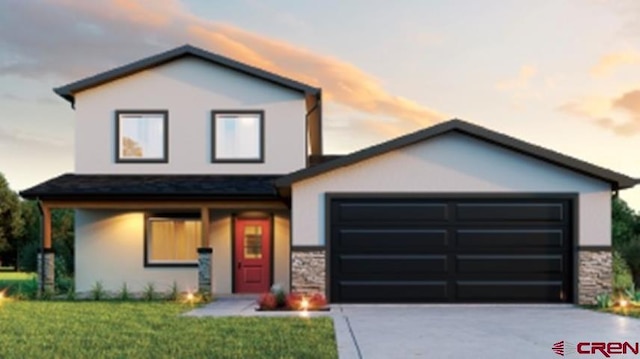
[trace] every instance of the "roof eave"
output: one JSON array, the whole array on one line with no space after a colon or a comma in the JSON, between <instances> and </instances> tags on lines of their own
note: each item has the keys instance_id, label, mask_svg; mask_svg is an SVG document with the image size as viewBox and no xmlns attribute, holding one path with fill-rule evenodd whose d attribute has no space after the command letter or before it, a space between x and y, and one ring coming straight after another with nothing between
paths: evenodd
<instances>
[{"instance_id":1,"label":"roof eave","mask_svg":"<svg viewBox=\"0 0 640 359\"><path fill-rule=\"evenodd\" d=\"M97 74L68 84L54 89L54 92L68 101L74 106L75 102L75 93L107 83L133 74L141 71L159 66L185 56L193 56L219 65L272 83L280 86L304 93L306 95L317 95L321 92L320 88L314 87L256 67L248 65L232 59L208 51L200 48L189 45L184 45L179 47L154 55Z\"/></svg>"},{"instance_id":2,"label":"roof eave","mask_svg":"<svg viewBox=\"0 0 640 359\"><path fill-rule=\"evenodd\" d=\"M635 179L588 163L526 142L518 139L471 124L458 119L453 119L416 132L405 135L355 152L339 159L301 170L278 179L273 183L280 188L286 188L295 183L317 175L359 162L365 159L377 156L391 150L399 149L447 133L455 131L504 148L580 173L588 177L599 179L610 184L613 189L628 189L640 183L640 179Z\"/></svg>"}]
</instances>

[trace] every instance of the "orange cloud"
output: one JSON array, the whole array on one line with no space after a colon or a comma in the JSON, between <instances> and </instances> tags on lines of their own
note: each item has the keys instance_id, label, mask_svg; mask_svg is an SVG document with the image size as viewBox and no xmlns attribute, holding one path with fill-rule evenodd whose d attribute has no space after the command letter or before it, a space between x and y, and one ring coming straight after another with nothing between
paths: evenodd
<instances>
[{"instance_id":1,"label":"orange cloud","mask_svg":"<svg viewBox=\"0 0 640 359\"><path fill-rule=\"evenodd\" d=\"M199 35L198 40L203 41L206 48L214 48L225 55L240 59L244 62L323 88L326 98L366 113L391 116L410 121L417 127L426 126L442 120L444 116L435 111L408 99L388 93L382 86L379 80L351 64L329 56L319 55L288 43L268 38L225 24L209 24L208 26L192 27L191 34Z\"/></svg>"},{"instance_id":2,"label":"orange cloud","mask_svg":"<svg viewBox=\"0 0 640 359\"><path fill-rule=\"evenodd\" d=\"M560 106L558 109L563 112L577 116L588 117L601 117L606 115L611 110L611 99L600 96L593 96L574 101L571 101Z\"/></svg>"},{"instance_id":3,"label":"orange cloud","mask_svg":"<svg viewBox=\"0 0 640 359\"><path fill-rule=\"evenodd\" d=\"M124 37L131 37L139 43L150 37L167 43L167 47L190 43L263 69L270 71L316 86L322 87L325 100L337 103L370 115L394 117L407 122L414 128L427 126L444 119L443 115L429 108L409 99L389 93L382 85L380 80L349 63L333 57L314 53L299 46L244 30L231 25L214 22L201 18L187 10L176 0L162 0L158 1L144 0L101 0L88 2L73 2L66 0L49 0L51 4L64 7L66 11L79 14L81 18L97 24L101 28L106 30L103 36L111 34L118 37L125 43L132 40ZM128 30L117 34L122 29Z\"/></svg>"},{"instance_id":4,"label":"orange cloud","mask_svg":"<svg viewBox=\"0 0 640 359\"><path fill-rule=\"evenodd\" d=\"M587 119L601 127L623 136L628 136L640 133L640 89L634 89L614 98L592 97L570 102L559 107L560 111Z\"/></svg>"},{"instance_id":5,"label":"orange cloud","mask_svg":"<svg viewBox=\"0 0 640 359\"><path fill-rule=\"evenodd\" d=\"M604 56L600 59L596 65L591 68L590 73L593 77L602 77L606 76L610 74L619 67L623 65L631 65L640 63L640 54L636 51L627 51L623 52L620 52L608 54Z\"/></svg>"},{"instance_id":6,"label":"orange cloud","mask_svg":"<svg viewBox=\"0 0 640 359\"><path fill-rule=\"evenodd\" d=\"M506 91L511 90L522 90L527 88L532 78L536 75L537 71L535 67L530 65L522 65L516 77L498 82L496 86L497 89Z\"/></svg>"}]
</instances>

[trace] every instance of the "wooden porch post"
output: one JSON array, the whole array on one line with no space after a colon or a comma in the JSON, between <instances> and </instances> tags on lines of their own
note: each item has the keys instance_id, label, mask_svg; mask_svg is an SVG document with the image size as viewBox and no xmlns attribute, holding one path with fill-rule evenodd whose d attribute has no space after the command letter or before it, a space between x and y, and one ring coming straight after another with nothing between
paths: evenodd
<instances>
[{"instance_id":1,"label":"wooden porch post","mask_svg":"<svg viewBox=\"0 0 640 359\"><path fill-rule=\"evenodd\" d=\"M202 207L201 210L202 233L200 247L202 248L206 248L210 247L209 240L209 232L210 222L209 209L205 207Z\"/></svg>"},{"instance_id":2,"label":"wooden porch post","mask_svg":"<svg viewBox=\"0 0 640 359\"><path fill-rule=\"evenodd\" d=\"M55 289L54 285L55 281L54 275L55 271L55 255L52 247L51 214L51 208L44 203L40 202L39 204L42 217L42 249L38 254L37 262L38 272L39 288L40 294L47 293L52 293Z\"/></svg>"},{"instance_id":3,"label":"wooden porch post","mask_svg":"<svg viewBox=\"0 0 640 359\"><path fill-rule=\"evenodd\" d=\"M208 207L201 207L201 233L200 246L198 249L198 291L205 295L212 295L212 249L210 245L209 237L210 219Z\"/></svg>"}]
</instances>

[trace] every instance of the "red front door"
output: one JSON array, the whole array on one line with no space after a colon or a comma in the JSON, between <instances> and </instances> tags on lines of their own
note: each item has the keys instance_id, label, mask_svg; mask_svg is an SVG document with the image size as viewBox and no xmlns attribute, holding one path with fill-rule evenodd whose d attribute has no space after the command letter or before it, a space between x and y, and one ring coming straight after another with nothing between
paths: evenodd
<instances>
[{"instance_id":1,"label":"red front door","mask_svg":"<svg viewBox=\"0 0 640 359\"><path fill-rule=\"evenodd\" d=\"M235 293L257 293L266 292L270 289L271 257L271 232L269 219L236 219L235 226L235 267Z\"/></svg>"}]
</instances>

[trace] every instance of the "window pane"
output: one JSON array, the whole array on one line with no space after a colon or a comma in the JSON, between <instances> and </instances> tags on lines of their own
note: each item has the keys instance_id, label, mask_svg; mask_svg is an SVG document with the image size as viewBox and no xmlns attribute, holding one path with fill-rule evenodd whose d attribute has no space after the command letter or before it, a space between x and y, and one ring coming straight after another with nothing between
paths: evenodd
<instances>
[{"instance_id":1,"label":"window pane","mask_svg":"<svg viewBox=\"0 0 640 359\"><path fill-rule=\"evenodd\" d=\"M244 233L244 257L247 259L262 259L262 226L245 226Z\"/></svg>"},{"instance_id":2,"label":"window pane","mask_svg":"<svg viewBox=\"0 0 640 359\"><path fill-rule=\"evenodd\" d=\"M121 159L163 159L165 151L165 141L164 114L121 114L119 117L119 129L120 153L119 155Z\"/></svg>"},{"instance_id":3,"label":"window pane","mask_svg":"<svg viewBox=\"0 0 640 359\"><path fill-rule=\"evenodd\" d=\"M149 260L153 262L193 262L197 260L197 248L201 234L201 222L197 220L171 219L150 219L149 224Z\"/></svg>"},{"instance_id":4,"label":"window pane","mask_svg":"<svg viewBox=\"0 0 640 359\"><path fill-rule=\"evenodd\" d=\"M154 260L168 260L172 259L174 250L174 244L172 240L174 223L169 221L152 221L150 228L151 235L150 246L150 258Z\"/></svg>"},{"instance_id":5,"label":"window pane","mask_svg":"<svg viewBox=\"0 0 640 359\"><path fill-rule=\"evenodd\" d=\"M261 115L257 114L217 114L215 121L215 131L216 135L215 142L215 149L216 159L261 159L260 146L261 137L260 130Z\"/></svg>"}]
</instances>

